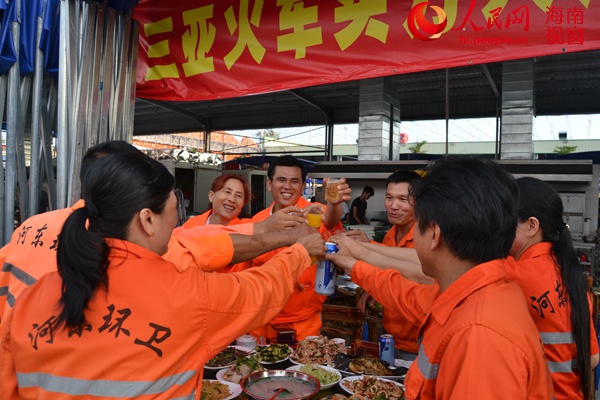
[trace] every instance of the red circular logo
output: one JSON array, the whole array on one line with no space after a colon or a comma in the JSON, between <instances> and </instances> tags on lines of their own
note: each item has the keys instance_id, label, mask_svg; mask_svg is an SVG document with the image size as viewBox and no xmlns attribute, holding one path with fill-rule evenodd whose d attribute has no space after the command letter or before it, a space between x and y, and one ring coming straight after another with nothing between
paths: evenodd
<instances>
[{"instance_id":1,"label":"red circular logo","mask_svg":"<svg viewBox=\"0 0 600 400\"><path fill-rule=\"evenodd\" d=\"M428 2L422 2L413 7L410 12L408 18L408 27L413 36L421 40L430 41L439 38L446 27L447 23L447 16L444 10L438 6L432 5ZM435 11L438 17L438 24L434 23L427 20L425 14L427 6L428 6Z\"/></svg>"}]
</instances>

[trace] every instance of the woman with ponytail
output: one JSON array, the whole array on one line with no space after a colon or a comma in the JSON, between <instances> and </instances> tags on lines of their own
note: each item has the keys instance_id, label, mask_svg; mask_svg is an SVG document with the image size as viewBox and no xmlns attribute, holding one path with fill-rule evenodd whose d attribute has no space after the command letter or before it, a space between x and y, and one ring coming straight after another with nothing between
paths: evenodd
<instances>
[{"instance_id":1,"label":"woman with ponytail","mask_svg":"<svg viewBox=\"0 0 600 400\"><path fill-rule=\"evenodd\" d=\"M4 326L0 351L0 399L5 400L49 400L117 398L138 399L200 399L204 364L239 336L268 322L281 310L294 290L295 281L310 265L310 256L324 256L325 245L320 235L305 224L278 234L301 238L262 268L230 274L207 273L193 267L178 271L175 265L162 258L177 222L177 199L174 193L174 178L162 164L140 153L110 155L95 161L83 180L82 193L85 206L72 212L64 224L58 243L58 272L50 272L22 292ZM55 246L51 241L39 245Z\"/></svg>"},{"instance_id":2,"label":"woman with ponytail","mask_svg":"<svg viewBox=\"0 0 600 400\"><path fill-rule=\"evenodd\" d=\"M519 284L526 296L532 316L541 336L554 385L556 399L591 399L592 378L591 370L598 362L598 345L595 331L590 315L590 301L588 297L583 268L578 259L572 244L572 239L569 229L563 221L563 205L558 193L547 183L531 177L516 179L519 187L518 222L515 240L510 252L517 262L514 270L509 271L509 276Z\"/></svg>"}]
</instances>

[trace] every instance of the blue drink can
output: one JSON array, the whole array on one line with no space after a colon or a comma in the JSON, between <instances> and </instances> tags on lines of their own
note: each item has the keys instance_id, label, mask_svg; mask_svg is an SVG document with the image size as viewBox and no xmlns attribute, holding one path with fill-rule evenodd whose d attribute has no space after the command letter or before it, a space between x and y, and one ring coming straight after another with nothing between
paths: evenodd
<instances>
[{"instance_id":1,"label":"blue drink can","mask_svg":"<svg viewBox=\"0 0 600 400\"><path fill-rule=\"evenodd\" d=\"M394 340L392 334L381 334L379 341L379 358L384 361L386 361L390 366L394 366Z\"/></svg>"},{"instance_id":2,"label":"blue drink can","mask_svg":"<svg viewBox=\"0 0 600 400\"><path fill-rule=\"evenodd\" d=\"M315 293L323 295L331 295L335 293L336 266L329 260L318 260L316 268ZM337 244L328 242L326 244L327 249L325 253L335 253L338 251Z\"/></svg>"}]
</instances>

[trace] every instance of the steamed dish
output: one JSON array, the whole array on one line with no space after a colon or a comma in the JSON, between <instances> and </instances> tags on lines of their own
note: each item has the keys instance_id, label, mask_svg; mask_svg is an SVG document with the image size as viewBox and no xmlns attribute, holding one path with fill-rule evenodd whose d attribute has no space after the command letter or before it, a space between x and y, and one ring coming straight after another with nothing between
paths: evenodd
<instances>
[{"instance_id":1,"label":"steamed dish","mask_svg":"<svg viewBox=\"0 0 600 400\"><path fill-rule=\"evenodd\" d=\"M246 376L253 372L265 370L256 357L249 357L247 358L240 358L236 360L229 370L224 373L223 379L227 381L239 384L242 379Z\"/></svg>"}]
</instances>

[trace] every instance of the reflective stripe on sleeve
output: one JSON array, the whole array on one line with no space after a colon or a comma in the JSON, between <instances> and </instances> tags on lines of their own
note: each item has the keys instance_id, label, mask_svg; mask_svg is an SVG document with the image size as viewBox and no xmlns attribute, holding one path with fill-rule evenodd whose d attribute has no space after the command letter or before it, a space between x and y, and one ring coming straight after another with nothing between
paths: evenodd
<instances>
[{"instance_id":1,"label":"reflective stripe on sleeve","mask_svg":"<svg viewBox=\"0 0 600 400\"><path fill-rule=\"evenodd\" d=\"M27 273L21 269L9 263L4 263L2 270L3 272L7 272L11 273L14 277L28 286L29 286L37 282L37 279Z\"/></svg>"},{"instance_id":2,"label":"reflective stripe on sleeve","mask_svg":"<svg viewBox=\"0 0 600 400\"><path fill-rule=\"evenodd\" d=\"M574 344L573 338L571 332L539 332L542 339L542 344Z\"/></svg>"},{"instance_id":3,"label":"reflective stripe on sleeve","mask_svg":"<svg viewBox=\"0 0 600 400\"><path fill-rule=\"evenodd\" d=\"M423 346L422 345L419 347L419 351L417 359L417 364L420 371L424 378L429 379L437 379L439 367L439 364L434 364L430 363Z\"/></svg>"},{"instance_id":4,"label":"reflective stripe on sleeve","mask_svg":"<svg viewBox=\"0 0 600 400\"><path fill-rule=\"evenodd\" d=\"M12 309L13 305L14 307L14 302L16 301L15 297L9 292L7 295L6 301Z\"/></svg>"},{"instance_id":5,"label":"reflective stripe on sleeve","mask_svg":"<svg viewBox=\"0 0 600 400\"><path fill-rule=\"evenodd\" d=\"M549 369L551 373L571 373L573 370L573 366L575 362L575 360L567 360L569 361L559 362L553 362L549 361L547 362Z\"/></svg>"},{"instance_id":6,"label":"reflective stripe on sleeve","mask_svg":"<svg viewBox=\"0 0 600 400\"><path fill-rule=\"evenodd\" d=\"M151 395L163 393L173 386L178 385L183 385L198 374L196 371L186 371L181 373L158 379L154 381L126 381L104 380L87 380L75 378L69 378L52 375L44 373L17 373L18 383L19 387L38 387L46 391L62 393L72 395L88 395L104 397L133 397L147 395ZM191 399L193 394L189 396L179 398L182 399Z\"/></svg>"}]
</instances>

